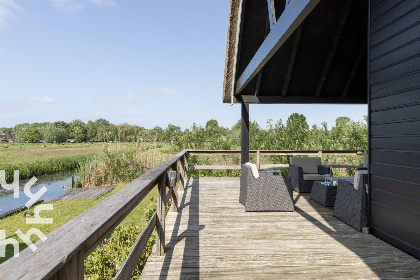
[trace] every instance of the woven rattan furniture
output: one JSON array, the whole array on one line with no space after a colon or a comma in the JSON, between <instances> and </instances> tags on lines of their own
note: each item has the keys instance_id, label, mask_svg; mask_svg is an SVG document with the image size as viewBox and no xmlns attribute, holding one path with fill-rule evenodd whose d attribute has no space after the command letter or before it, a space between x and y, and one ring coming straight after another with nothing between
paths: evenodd
<instances>
[{"instance_id":1,"label":"woven rattan furniture","mask_svg":"<svg viewBox=\"0 0 420 280\"><path fill-rule=\"evenodd\" d=\"M242 165L240 181L240 195L239 200L245 207L245 211L249 212L268 211L294 211L294 206L292 196L292 190L290 180L280 172L259 172L259 178L254 178L252 174L251 169L249 166Z\"/></svg>"},{"instance_id":2,"label":"woven rattan furniture","mask_svg":"<svg viewBox=\"0 0 420 280\"><path fill-rule=\"evenodd\" d=\"M314 181L323 180L325 174L330 174L331 167L322 165L320 157L290 157L289 176L291 180L293 190L297 192L301 192L303 193L307 192L311 192L312 186Z\"/></svg>"},{"instance_id":3,"label":"woven rattan furniture","mask_svg":"<svg viewBox=\"0 0 420 280\"><path fill-rule=\"evenodd\" d=\"M313 184L310 197L312 201L313 200L317 202L325 207L333 207L335 202L337 189L337 186L335 186L331 183L326 183L322 181L314 181Z\"/></svg>"},{"instance_id":4,"label":"woven rattan furniture","mask_svg":"<svg viewBox=\"0 0 420 280\"><path fill-rule=\"evenodd\" d=\"M362 232L362 228L367 227L368 218L367 207L368 203L367 202L366 186L367 182L367 175L361 175L359 183L358 189L355 189L353 181L339 179L338 182L336 199L334 207L333 216L334 216L351 226L357 230Z\"/></svg>"},{"instance_id":5,"label":"woven rattan furniture","mask_svg":"<svg viewBox=\"0 0 420 280\"><path fill-rule=\"evenodd\" d=\"M333 183L331 182L327 183L323 181L314 181L313 184L311 192L310 198L325 207L334 207L337 191L337 185L333 185ZM334 181L336 181L339 179L350 181L353 181L353 177L336 177L335 176Z\"/></svg>"}]
</instances>

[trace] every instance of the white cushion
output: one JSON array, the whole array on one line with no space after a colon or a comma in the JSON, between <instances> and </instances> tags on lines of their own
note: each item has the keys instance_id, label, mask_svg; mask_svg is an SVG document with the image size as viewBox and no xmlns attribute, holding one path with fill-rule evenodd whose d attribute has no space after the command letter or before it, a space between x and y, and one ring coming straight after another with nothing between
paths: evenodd
<instances>
[{"instance_id":1,"label":"white cushion","mask_svg":"<svg viewBox=\"0 0 420 280\"><path fill-rule=\"evenodd\" d=\"M255 164L248 162L246 163L245 164L245 165L250 167L251 169L252 174L254 178L259 178L259 173L257 168Z\"/></svg>"},{"instance_id":2,"label":"white cushion","mask_svg":"<svg viewBox=\"0 0 420 280\"><path fill-rule=\"evenodd\" d=\"M318 173L318 166L322 164L321 159L320 157L291 157L290 160L290 164L293 165L297 165L302 167L303 174L304 173L309 174L313 174Z\"/></svg>"},{"instance_id":3,"label":"white cushion","mask_svg":"<svg viewBox=\"0 0 420 280\"><path fill-rule=\"evenodd\" d=\"M357 191L358 190L360 178L362 174L368 174L368 170L356 170L354 178L354 187Z\"/></svg>"},{"instance_id":4,"label":"white cushion","mask_svg":"<svg viewBox=\"0 0 420 280\"><path fill-rule=\"evenodd\" d=\"M303 174L303 179L309 181L313 181L324 180L324 176L326 175L314 174Z\"/></svg>"}]
</instances>

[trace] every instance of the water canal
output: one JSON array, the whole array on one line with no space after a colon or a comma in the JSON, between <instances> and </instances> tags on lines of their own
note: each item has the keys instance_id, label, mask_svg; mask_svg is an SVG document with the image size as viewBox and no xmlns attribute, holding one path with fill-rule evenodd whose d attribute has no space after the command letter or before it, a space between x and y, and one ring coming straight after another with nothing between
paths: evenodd
<instances>
[{"instance_id":1,"label":"water canal","mask_svg":"<svg viewBox=\"0 0 420 280\"><path fill-rule=\"evenodd\" d=\"M50 201L65 194L69 191L69 186L71 186L71 177L75 173L71 171L67 172L38 176L36 177L37 181L32 185L30 189L33 194L37 193L44 185L47 189L40 199L46 201ZM28 179L19 181L19 197L14 199L13 190L5 190L4 188L0 188L0 215L8 212L20 207L24 206L30 199L25 195L24 190L24 186L30 180Z\"/></svg>"}]
</instances>

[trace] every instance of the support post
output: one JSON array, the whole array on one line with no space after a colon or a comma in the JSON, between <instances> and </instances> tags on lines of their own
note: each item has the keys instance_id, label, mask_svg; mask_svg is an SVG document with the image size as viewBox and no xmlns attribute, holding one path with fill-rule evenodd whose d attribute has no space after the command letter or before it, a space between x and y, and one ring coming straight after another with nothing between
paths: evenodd
<instances>
[{"instance_id":1,"label":"support post","mask_svg":"<svg viewBox=\"0 0 420 280\"><path fill-rule=\"evenodd\" d=\"M188 170L189 166L188 159L188 154L186 154L184 158L185 158L185 173L187 179L188 177Z\"/></svg>"},{"instance_id":2,"label":"support post","mask_svg":"<svg viewBox=\"0 0 420 280\"><path fill-rule=\"evenodd\" d=\"M60 280L66 280L75 279L83 280L84 278L84 254L83 250L79 250L77 253L68 260L66 262L54 275L49 278L51 280L59 279Z\"/></svg>"},{"instance_id":3,"label":"support post","mask_svg":"<svg viewBox=\"0 0 420 280\"><path fill-rule=\"evenodd\" d=\"M244 163L249 162L249 103L246 103L242 102L241 105L241 164L246 164Z\"/></svg>"},{"instance_id":4,"label":"support post","mask_svg":"<svg viewBox=\"0 0 420 280\"><path fill-rule=\"evenodd\" d=\"M158 182L157 193L157 212L156 235L156 251L157 255L162 256L164 255L165 235L165 222L166 210L165 206L166 184L166 173L163 173Z\"/></svg>"},{"instance_id":5,"label":"support post","mask_svg":"<svg viewBox=\"0 0 420 280\"><path fill-rule=\"evenodd\" d=\"M174 188L171 189L171 205L170 212L178 212L178 201L177 194L178 186L178 182L177 182ZM177 171L177 163L174 163L171 168L176 171Z\"/></svg>"},{"instance_id":6,"label":"support post","mask_svg":"<svg viewBox=\"0 0 420 280\"><path fill-rule=\"evenodd\" d=\"M180 181L181 181L180 188L182 190L184 190L186 179L184 167L184 157L181 157L179 162L180 168L180 174L181 172Z\"/></svg>"},{"instance_id":7,"label":"support post","mask_svg":"<svg viewBox=\"0 0 420 280\"><path fill-rule=\"evenodd\" d=\"M258 170L262 169L260 167L260 150L257 150L256 159L256 163Z\"/></svg>"},{"instance_id":8,"label":"support post","mask_svg":"<svg viewBox=\"0 0 420 280\"><path fill-rule=\"evenodd\" d=\"M363 155L363 167L368 167L368 151L366 150L364 150Z\"/></svg>"}]
</instances>

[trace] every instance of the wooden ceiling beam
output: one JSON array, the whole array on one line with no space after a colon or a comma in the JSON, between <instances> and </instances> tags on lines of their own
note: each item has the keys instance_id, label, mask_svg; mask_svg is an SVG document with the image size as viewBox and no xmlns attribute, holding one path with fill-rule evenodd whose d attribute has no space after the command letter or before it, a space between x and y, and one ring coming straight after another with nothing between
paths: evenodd
<instances>
[{"instance_id":1,"label":"wooden ceiling beam","mask_svg":"<svg viewBox=\"0 0 420 280\"><path fill-rule=\"evenodd\" d=\"M344 88L342 96L344 98L346 98L348 94L348 92L354 79L354 77L358 69L363 56L367 48L366 41L364 41L358 53L358 55L353 66L348 79Z\"/></svg>"},{"instance_id":2,"label":"wooden ceiling beam","mask_svg":"<svg viewBox=\"0 0 420 280\"><path fill-rule=\"evenodd\" d=\"M320 1L321 0L302 0L298 1L292 1L287 7L287 12L283 12L275 25L249 63L237 81L235 94L239 94L245 87L258 73L262 68L304 20Z\"/></svg>"},{"instance_id":3,"label":"wooden ceiling beam","mask_svg":"<svg viewBox=\"0 0 420 280\"><path fill-rule=\"evenodd\" d=\"M337 47L342 34L343 29L347 21L350 8L352 1L353 0L348 0L343 9L339 23L329 52L328 55L327 59L324 65L320 80L318 86L316 90L316 96L320 96L326 79L328 74L333 60L336 53Z\"/></svg>"},{"instance_id":4,"label":"wooden ceiling beam","mask_svg":"<svg viewBox=\"0 0 420 280\"><path fill-rule=\"evenodd\" d=\"M234 96L234 103L242 103L240 102L255 104L329 104L333 103L338 104L366 104L367 102L366 97L350 97L344 98L340 95L341 96L322 96L318 97L314 96L264 96L244 95Z\"/></svg>"},{"instance_id":5,"label":"wooden ceiling beam","mask_svg":"<svg viewBox=\"0 0 420 280\"><path fill-rule=\"evenodd\" d=\"M303 21L300 26L298 28L296 32L294 43L287 71L282 90L282 96L286 96L293 68L299 43L301 36L304 23Z\"/></svg>"}]
</instances>

